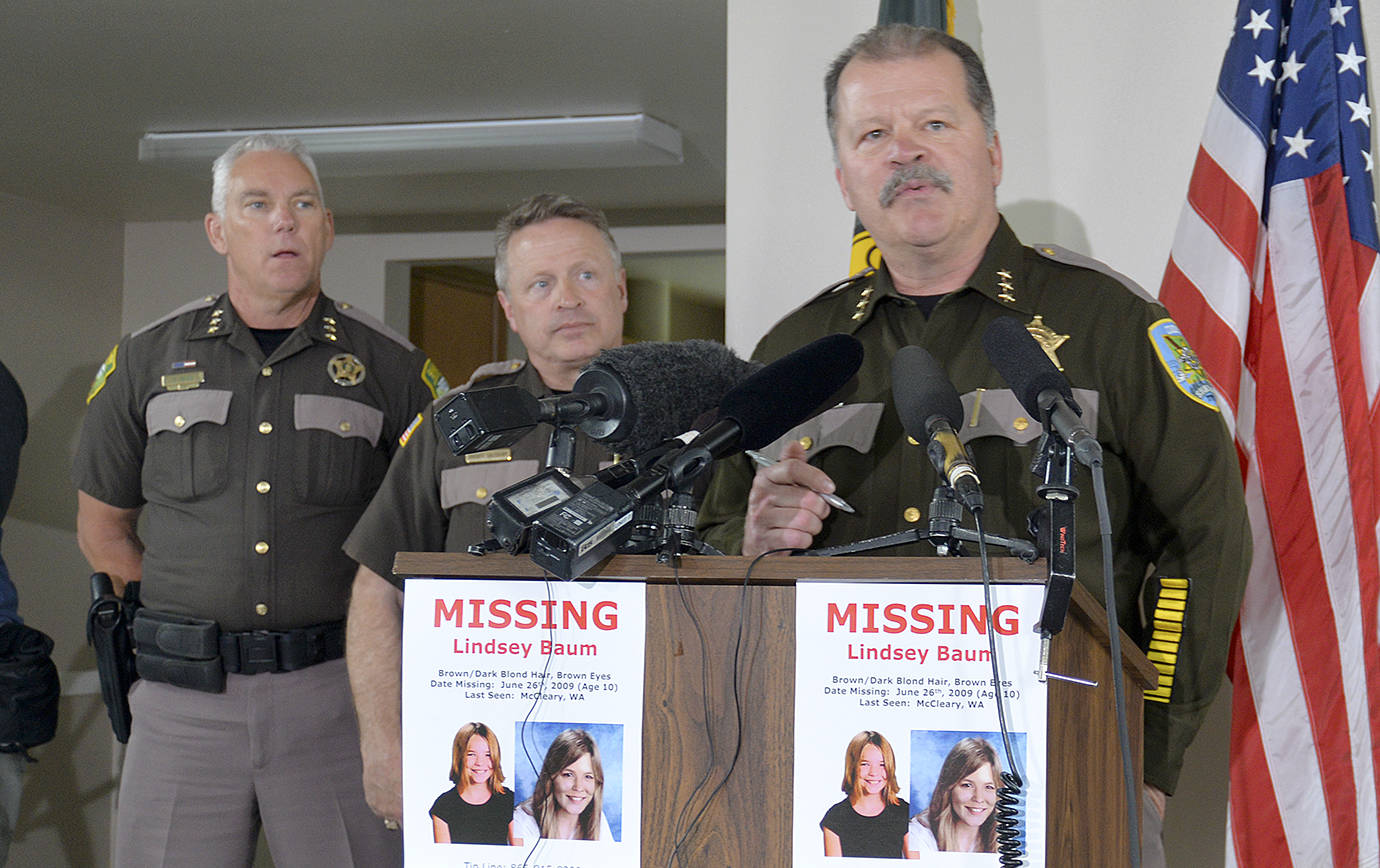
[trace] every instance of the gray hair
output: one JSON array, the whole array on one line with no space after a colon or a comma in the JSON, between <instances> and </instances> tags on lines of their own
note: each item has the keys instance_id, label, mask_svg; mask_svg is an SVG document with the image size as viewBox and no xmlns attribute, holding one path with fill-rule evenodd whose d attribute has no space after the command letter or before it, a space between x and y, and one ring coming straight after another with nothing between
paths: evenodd
<instances>
[{"instance_id":1,"label":"gray hair","mask_svg":"<svg viewBox=\"0 0 1380 868\"><path fill-rule=\"evenodd\" d=\"M832 145L837 153L837 92L839 80L845 67L855 58L868 61L890 61L925 57L939 50L947 50L958 57L964 68L969 101L981 117L989 145L996 133L994 100L982 61L967 43L937 29L901 23L892 23L877 26L859 35L832 63L825 77L826 117Z\"/></svg>"},{"instance_id":2,"label":"gray hair","mask_svg":"<svg viewBox=\"0 0 1380 868\"><path fill-rule=\"evenodd\" d=\"M236 142L215 160L212 166L212 186L211 206L213 213L223 217L226 209L230 173L236 161L247 153L263 151L287 153L297 158L311 174L321 206L325 207L324 194L317 168L313 159L301 141L294 137L270 133L260 133L245 137Z\"/></svg>"},{"instance_id":3,"label":"gray hair","mask_svg":"<svg viewBox=\"0 0 1380 868\"><path fill-rule=\"evenodd\" d=\"M511 210L498 221L495 237L495 279L500 290L507 291L506 282L508 274L507 251L512 234L521 228L558 218L575 219L593 226L603 237L616 268L621 268L622 262L620 253L610 231L607 219L602 211L568 195L551 193L539 193L528 198Z\"/></svg>"}]
</instances>

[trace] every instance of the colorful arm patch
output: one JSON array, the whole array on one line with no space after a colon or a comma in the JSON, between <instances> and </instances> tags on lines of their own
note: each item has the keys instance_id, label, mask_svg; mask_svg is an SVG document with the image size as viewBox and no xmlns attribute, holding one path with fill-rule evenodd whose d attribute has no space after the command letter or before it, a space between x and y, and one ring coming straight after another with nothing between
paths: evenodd
<instances>
[{"instance_id":1,"label":"colorful arm patch","mask_svg":"<svg viewBox=\"0 0 1380 868\"><path fill-rule=\"evenodd\" d=\"M104 386L109 376L116 368L118 343L111 351L98 370L88 392L85 402L89 405Z\"/></svg>"},{"instance_id":2,"label":"colorful arm patch","mask_svg":"<svg viewBox=\"0 0 1380 868\"><path fill-rule=\"evenodd\" d=\"M399 447L405 447L410 438L422 422L424 417L424 413L419 413L408 426L401 435L399 439Z\"/></svg>"},{"instance_id":3,"label":"colorful arm patch","mask_svg":"<svg viewBox=\"0 0 1380 868\"><path fill-rule=\"evenodd\" d=\"M450 390L448 383L439 368L428 358L421 372L421 378L431 392L433 399L438 398Z\"/></svg>"},{"instance_id":4,"label":"colorful arm patch","mask_svg":"<svg viewBox=\"0 0 1380 868\"><path fill-rule=\"evenodd\" d=\"M1160 361L1178 388L1187 396L1198 403L1220 413L1217 395L1200 361L1172 319L1162 318L1148 327L1148 336Z\"/></svg>"}]
</instances>

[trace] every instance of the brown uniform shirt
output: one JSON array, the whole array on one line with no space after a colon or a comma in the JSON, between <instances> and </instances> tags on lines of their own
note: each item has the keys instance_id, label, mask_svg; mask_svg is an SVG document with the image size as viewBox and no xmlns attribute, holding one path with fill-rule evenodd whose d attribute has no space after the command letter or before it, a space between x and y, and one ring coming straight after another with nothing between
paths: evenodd
<instances>
[{"instance_id":1,"label":"brown uniform shirt","mask_svg":"<svg viewBox=\"0 0 1380 868\"><path fill-rule=\"evenodd\" d=\"M445 395L420 417L387 475L378 494L345 543L348 555L401 588L402 579L392 574L394 556L400 551L459 552L487 537L484 521L490 495L543 470L551 428L543 423L506 450L457 457L440 441L432 413L451 396ZM476 371L469 382L455 390L516 385L541 398L552 394L533 367L520 361L489 364ZM602 444L577 431L573 473L580 475L592 473L608 462L610 454Z\"/></svg>"},{"instance_id":2,"label":"brown uniform shirt","mask_svg":"<svg viewBox=\"0 0 1380 868\"><path fill-rule=\"evenodd\" d=\"M1250 538L1236 452L1201 369L1163 307L1092 261L1049 246L1024 247L1003 220L967 286L941 298L927 317L913 300L896 293L885 270L827 291L787 316L762 339L753 356L767 362L827 333L849 332L865 345L865 358L849 403L801 426L764 451L775 455L789 438L808 442L809 460L826 471L858 515L832 511L814 545L823 547L926 526L929 501L939 481L922 446L909 442L891 400L890 359L904 345L923 346L940 362L963 399L964 419L959 432L982 478L987 532L1028 538L1026 516L1041 502L1030 467L1042 432L990 364L980 342L985 329L996 316L1013 316L1045 336L1084 410L1084 419L1103 446L1120 624L1161 669L1161 688L1146 695L1146 780L1172 793L1186 748L1219 686L1250 559ZM719 463L699 518L704 540L726 551L739 551L753 467L739 459ZM1075 476L1079 578L1099 600L1103 596L1100 545L1091 478L1081 466ZM925 541L874 554L934 555L933 545ZM1162 604L1170 618L1154 617Z\"/></svg>"},{"instance_id":3,"label":"brown uniform shirt","mask_svg":"<svg viewBox=\"0 0 1380 868\"><path fill-rule=\"evenodd\" d=\"M422 352L355 308L321 296L307 319L267 358L224 294L202 299L119 341L93 383L74 466L76 487L108 505L143 509L143 603L154 609L218 621L224 630L290 629L344 618L355 565L339 548L379 485L401 434L422 407L444 388L444 379Z\"/></svg>"}]
</instances>

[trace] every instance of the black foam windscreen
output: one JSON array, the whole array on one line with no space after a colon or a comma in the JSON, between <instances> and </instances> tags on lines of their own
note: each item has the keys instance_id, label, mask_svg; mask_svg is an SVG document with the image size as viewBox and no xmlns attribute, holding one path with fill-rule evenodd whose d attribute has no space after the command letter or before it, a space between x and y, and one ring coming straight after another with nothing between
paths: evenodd
<instances>
[{"instance_id":1,"label":"black foam windscreen","mask_svg":"<svg viewBox=\"0 0 1380 868\"><path fill-rule=\"evenodd\" d=\"M891 376L893 401L904 429L909 436L918 442L925 443L929 437L927 421L935 415L941 415L955 431L961 428L963 415L962 402L944 370L929 352L919 346L907 346L900 349L892 359Z\"/></svg>"},{"instance_id":2,"label":"black foam windscreen","mask_svg":"<svg viewBox=\"0 0 1380 868\"><path fill-rule=\"evenodd\" d=\"M614 452L637 455L653 448L664 440L692 429L697 418L716 407L728 392L761 367L761 363L740 358L730 349L717 341L694 339L674 342L643 342L602 350L589 364L573 386L576 393L612 374L626 390L631 412L631 424L620 426L605 437L595 437L609 443Z\"/></svg>"},{"instance_id":3,"label":"black foam windscreen","mask_svg":"<svg viewBox=\"0 0 1380 868\"><path fill-rule=\"evenodd\" d=\"M736 447L743 449L759 449L779 438L793 427L809 418L852 379L861 365L864 353L861 343L849 335L833 334L819 339L767 365L727 393L719 405L719 418L736 420L742 431Z\"/></svg>"},{"instance_id":4,"label":"black foam windscreen","mask_svg":"<svg viewBox=\"0 0 1380 868\"><path fill-rule=\"evenodd\" d=\"M1037 419L1043 417L1038 398L1045 390L1055 390L1076 408L1069 383L1054 365L1039 344L1020 321L1013 317L998 317L990 323L983 334L982 343L990 362L1010 387L1028 414Z\"/></svg>"}]
</instances>

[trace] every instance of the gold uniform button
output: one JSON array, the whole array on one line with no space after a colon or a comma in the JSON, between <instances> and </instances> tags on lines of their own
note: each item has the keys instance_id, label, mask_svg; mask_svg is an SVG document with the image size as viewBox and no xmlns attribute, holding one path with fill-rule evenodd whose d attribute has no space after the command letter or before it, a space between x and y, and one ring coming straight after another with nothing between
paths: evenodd
<instances>
[{"instance_id":1,"label":"gold uniform button","mask_svg":"<svg viewBox=\"0 0 1380 868\"><path fill-rule=\"evenodd\" d=\"M814 442L812 437L808 436L803 436L799 440L800 445L807 451L812 448Z\"/></svg>"},{"instance_id":2,"label":"gold uniform button","mask_svg":"<svg viewBox=\"0 0 1380 868\"><path fill-rule=\"evenodd\" d=\"M264 434L269 434L273 431L273 426L270 422L264 421L259 424L258 429L259 433Z\"/></svg>"},{"instance_id":3,"label":"gold uniform button","mask_svg":"<svg viewBox=\"0 0 1380 868\"><path fill-rule=\"evenodd\" d=\"M269 550L269 544L264 541L260 541L255 544L254 549L260 555L266 554Z\"/></svg>"},{"instance_id":4,"label":"gold uniform button","mask_svg":"<svg viewBox=\"0 0 1380 868\"><path fill-rule=\"evenodd\" d=\"M268 606L263 603L259 603L255 605L255 611L257 615L263 616L267 615L268 611Z\"/></svg>"},{"instance_id":5,"label":"gold uniform button","mask_svg":"<svg viewBox=\"0 0 1380 868\"><path fill-rule=\"evenodd\" d=\"M186 422L185 418L181 415L176 415L173 421L174 427L181 428L185 426Z\"/></svg>"},{"instance_id":6,"label":"gold uniform button","mask_svg":"<svg viewBox=\"0 0 1380 868\"><path fill-rule=\"evenodd\" d=\"M260 481L255 486L258 493L263 494L267 494L271 489L271 484L267 481Z\"/></svg>"},{"instance_id":7,"label":"gold uniform button","mask_svg":"<svg viewBox=\"0 0 1380 868\"><path fill-rule=\"evenodd\" d=\"M487 489L482 487L476 489L475 493L476 499L483 499L487 497L489 493Z\"/></svg>"},{"instance_id":8,"label":"gold uniform button","mask_svg":"<svg viewBox=\"0 0 1380 868\"><path fill-rule=\"evenodd\" d=\"M913 437L907 436L907 442L911 445L916 446L920 446L919 442Z\"/></svg>"},{"instance_id":9,"label":"gold uniform button","mask_svg":"<svg viewBox=\"0 0 1380 868\"><path fill-rule=\"evenodd\" d=\"M273 371L272 366L264 366L261 370L261 375L264 377L268 377L272 375Z\"/></svg>"},{"instance_id":10,"label":"gold uniform button","mask_svg":"<svg viewBox=\"0 0 1380 868\"><path fill-rule=\"evenodd\" d=\"M343 421L339 423L339 431L349 433L347 432L351 431L352 427L351 423L347 421Z\"/></svg>"},{"instance_id":11,"label":"gold uniform button","mask_svg":"<svg viewBox=\"0 0 1380 868\"><path fill-rule=\"evenodd\" d=\"M338 335L331 333L327 333L323 336L327 339L333 342L338 340Z\"/></svg>"},{"instance_id":12,"label":"gold uniform button","mask_svg":"<svg viewBox=\"0 0 1380 868\"><path fill-rule=\"evenodd\" d=\"M1012 426L1017 431L1026 431L1030 423L1026 417L1018 417L1013 420Z\"/></svg>"},{"instance_id":13,"label":"gold uniform button","mask_svg":"<svg viewBox=\"0 0 1380 868\"><path fill-rule=\"evenodd\" d=\"M903 514L904 520L909 523L915 523L919 521L921 517L921 514L919 509L915 507L908 507Z\"/></svg>"}]
</instances>

